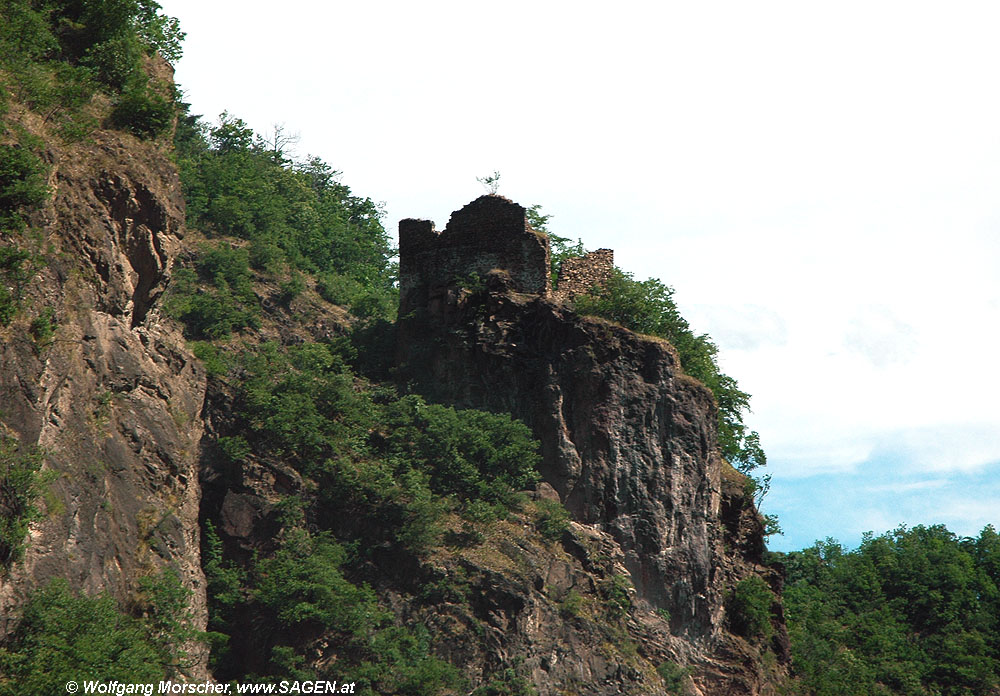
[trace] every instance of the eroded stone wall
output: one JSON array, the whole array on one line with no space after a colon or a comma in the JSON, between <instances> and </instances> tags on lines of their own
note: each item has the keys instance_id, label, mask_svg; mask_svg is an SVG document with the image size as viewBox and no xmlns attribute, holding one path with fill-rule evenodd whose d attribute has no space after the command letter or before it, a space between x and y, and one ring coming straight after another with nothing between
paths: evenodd
<instances>
[{"instance_id":1,"label":"eroded stone wall","mask_svg":"<svg viewBox=\"0 0 1000 696\"><path fill-rule=\"evenodd\" d=\"M610 279L614 266L613 250L604 248L590 252L583 256L568 258L560 264L558 276L558 286L554 294L557 299L569 300L578 295L588 293L593 287L604 287Z\"/></svg>"},{"instance_id":2,"label":"eroded stone wall","mask_svg":"<svg viewBox=\"0 0 1000 696\"><path fill-rule=\"evenodd\" d=\"M486 194L453 213L445 229L439 233L431 220L402 219L399 226L401 311L404 315L410 310L427 305L430 299L449 285L485 277L490 271L499 270L509 274L512 291L547 296L552 291L549 275L550 259L548 238L528 225L523 207L501 196Z\"/></svg>"}]
</instances>

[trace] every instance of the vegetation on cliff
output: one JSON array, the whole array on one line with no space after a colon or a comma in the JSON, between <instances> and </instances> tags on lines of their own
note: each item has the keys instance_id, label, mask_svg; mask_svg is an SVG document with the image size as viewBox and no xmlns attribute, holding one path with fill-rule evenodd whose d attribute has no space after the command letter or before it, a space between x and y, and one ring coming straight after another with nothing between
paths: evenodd
<instances>
[{"instance_id":1,"label":"vegetation on cliff","mask_svg":"<svg viewBox=\"0 0 1000 696\"><path fill-rule=\"evenodd\" d=\"M163 143L176 124L173 153L183 178L189 224L196 239L176 265L164 308L179 321L210 375L207 408L214 419L203 443L202 564L208 584L209 634L194 632L188 594L173 571L143 575L131 600L117 603L109 594L84 595L60 580L33 590L22 605L18 623L0 647L0 694L49 693L82 676L138 682L182 675L196 662L199 645L211 645L211 668L219 679L345 677L386 695L468 692L460 649L447 656L438 635L420 624L445 616L435 630L484 646L498 629L477 618L532 597L539 617L547 611L599 645L596 650L630 679L659 678L665 693L684 693L690 672L669 661L649 671L634 640L633 589L598 534L586 538L572 531L566 508L529 490L538 482L539 447L526 425L505 415L433 404L386 379L386 339L397 303L394 253L376 202L352 193L332 167L316 157L298 161L285 152L279 135L263 139L230 114L210 126L185 112L157 66L156 54L173 61L180 55L181 31L151 0L4 0L0 10L0 328L21 321L38 346L53 338L53 308L24 306L25 291L47 259L30 225L49 196L47 142L80 143L102 125ZM785 603L791 634L797 693L944 696L990 693L1000 682L1000 536L989 526L975 539L959 538L942 527L917 527L869 537L853 552L831 541L773 559L786 569ZM575 309L672 342L685 371L711 389L719 409L719 444L726 459L747 475L766 463L757 435L744 424L750 397L718 366L716 345L681 317L669 286L616 270L609 284L577 299ZM46 485L43 450L17 443L0 430L0 581L21 558ZM765 645L774 638L774 592L756 575L732 583L727 596L728 626L747 644ZM512 658L495 663L473 694L530 694L522 663ZM324 336L308 334L326 302L340 307ZM554 261L585 249L553 235ZM672 627L668 611L641 617L664 634ZM247 493L256 477L271 482L268 491ZM528 212L538 230L548 221L536 206ZM756 480L758 498L767 491L767 476ZM535 562L541 553L557 560L547 567Z\"/></svg>"}]
</instances>

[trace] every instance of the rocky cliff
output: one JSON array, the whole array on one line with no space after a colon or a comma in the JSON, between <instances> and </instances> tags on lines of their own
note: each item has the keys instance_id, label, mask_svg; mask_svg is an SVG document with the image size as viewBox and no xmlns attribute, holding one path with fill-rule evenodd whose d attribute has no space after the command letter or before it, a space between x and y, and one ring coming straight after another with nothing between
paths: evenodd
<instances>
[{"instance_id":1,"label":"rocky cliff","mask_svg":"<svg viewBox=\"0 0 1000 696\"><path fill-rule=\"evenodd\" d=\"M46 147L51 199L30 221L33 233L8 242L31 248L39 260L37 274L24 290L25 313L0 332L0 420L5 435L42 448L49 477L39 519L31 526L26 555L0 583L0 615L13 618L26 593L58 576L87 593L107 591L126 607L135 601L139 579L168 566L179 569L184 583L192 592L194 625L205 626L204 576L201 569L198 518L200 495L198 463L205 384L204 370L188 351L177 327L161 321L160 300L182 242L184 205L176 170L162 149L122 133L99 131L84 145ZM44 314L56 326L52 336L32 338L31 320ZM192 675L204 672L204 654L191 664ZM41 129L42 124L24 113L24 125Z\"/></svg>"},{"instance_id":2,"label":"rocky cliff","mask_svg":"<svg viewBox=\"0 0 1000 696\"><path fill-rule=\"evenodd\" d=\"M663 340L639 335L602 320L577 316L566 305L520 281L531 259L514 258L515 275L507 271L507 260L491 256L485 263L494 267L473 289L460 275L451 280L407 262L407 231L419 227L413 220L401 224L402 303L410 310L399 323L398 356L402 378L431 398L460 406L510 413L529 425L543 445L543 477L580 525L603 537L623 563L638 596L636 622L669 616L661 656L696 666L696 681L706 693L756 693L768 690L769 677L740 665L759 662L756 650L730 633L726 613L727 597L739 580L760 573L778 589L776 576L761 565L763 530L758 516L743 492L742 478L722 461L716 443L716 409L709 389L682 373L673 347ZM524 215L521 207L498 197L484 197L456 214L462 230L478 228L470 215L500 207L511 220ZM519 223L499 232L508 248L516 249L519 234L528 246L536 236ZM780 619L771 650L780 665L788 663L787 639ZM449 226L440 236L453 249L460 234ZM535 678L546 683L545 668L540 661ZM653 640L638 630L640 645ZM484 266L471 259L467 267ZM434 242L422 240L424 250Z\"/></svg>"},{"instance_id":3,"label":"rocky cliff","mask_svg":"<svg viewBox=\"0 0 1000 696\"><path fill-rule=\"evenodd\" d=\"M522 509L499 521L471 529L454 515L447 518L449 541L424 555L401 558L375 548L354 577L369 584L396 624L427 626L434 653L458 666L469 688L523 679L541 694L769 694L787 672L787 650L779 600L772 605L772 638L743 638L733 633L727 603L738 581L763 576L777 594L780 581L762 563L762 526L739 476L720 459L715 442L715 409L710 392L682 373L670 344L576 314L550 294L548 239L526 226L523 208L490 196L459 214L441 236L429 224L411 221L401 235L401 317L395 337L396 378L409 389L450 404L512 414L529 425L542 445L542 482ZM24 296L25 311L0 333L0 421L5 435L42 447L49 476L24 556L0 582L0 638L14 627L25 595L57 576L88 594L106 590L126 608L134 605L140 579L176 567L189 591L193 628L208 625L201 521L216 520L228 560L244 562L273 551L284 499L316 499L316 485L277 457L254 451L230 459L220 453L217 438L245 434L233 410L234 389L225 378L210 379L187 347L179 325L162 311L174 261L191 250L177 174L164 147L118 133L98 130L86 144L45 148L52 199L29 220L36 233L19 239L42 261ZM248 343L333 342L349 333L351 318L320 299L311 286L292 304L280 301L275 283L257 278L254 286L263 308L261 326L242 335ZM242 613L232 636L232 653L245 656L244 674L264 652L268 618ZM306 667L337 678L337 643L320 632L301 645ZM572 524L546 526L559 501L568 509ZM208 673L204 649L186 667L193 677ZM31 326L39 316L50 317L55 333L41 337ZM25 127L45 128L25 113ZM335 532L351 521L328 522Z\"/></svg>"}]
</instances>

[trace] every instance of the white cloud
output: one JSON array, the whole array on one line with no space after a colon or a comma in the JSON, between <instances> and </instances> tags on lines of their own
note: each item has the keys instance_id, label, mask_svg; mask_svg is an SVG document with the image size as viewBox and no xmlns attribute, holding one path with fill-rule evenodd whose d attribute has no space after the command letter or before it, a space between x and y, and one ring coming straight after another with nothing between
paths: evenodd
<instances>
[{"instance_id":1,"label":"white cloud","mask_svg":"<svg viewBox=\"0 0 1000 696\"><path fill-rule=\"evenodd\" d=\"M699 327L703 327L721 349L740 350L756 350L764 346L781 346L787 342L788 331L785 322L779 314L763 306L743 304L745 305L693 305L689 320Z\"/></svg>"},{"instance_id":2,"label":"white cloud","mask_svg":"<svg viewBox=\"0 0 1000 696\"><path fill-rule=\"evenodd\" d=\"M918 346L913 327L899 320L887 306L861 306L850 321L844 339L847 349L856 352L866 358L877 368L884 368L894 364L909 362L917 352Z\"/></svg>"}]
</instances>

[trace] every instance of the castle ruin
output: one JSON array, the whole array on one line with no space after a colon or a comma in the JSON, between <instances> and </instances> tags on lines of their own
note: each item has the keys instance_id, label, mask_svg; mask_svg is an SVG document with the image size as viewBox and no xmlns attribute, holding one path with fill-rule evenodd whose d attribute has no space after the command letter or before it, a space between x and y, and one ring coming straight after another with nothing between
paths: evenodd
<instances>
[{"instance_id":1,"label":"castle ruin","mask_svg":"<svg viewBox=\"0 0 1000 696\"><path fill-rule=\"evenodd\" d=\"M499 271L508 275L510 291L566 301L608 281L613 267L613 251L601 248L582 257L569 259L561 265L558 290L553 292L550 277L550 248L548 236L529 227L524 207L502 196L484 195L452 214L445 229L439 233L430 220L406 219L399 222L400 284L400 314L404 315L416 308L428 306L430 300L447 287L470 280L475 276L483 280L490 272Z\"/></svg>"}]
</instances>

